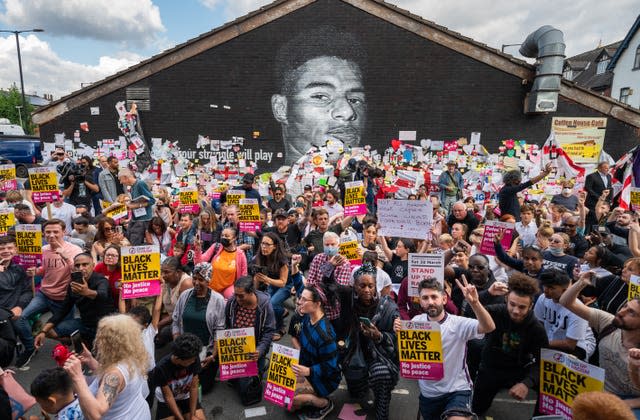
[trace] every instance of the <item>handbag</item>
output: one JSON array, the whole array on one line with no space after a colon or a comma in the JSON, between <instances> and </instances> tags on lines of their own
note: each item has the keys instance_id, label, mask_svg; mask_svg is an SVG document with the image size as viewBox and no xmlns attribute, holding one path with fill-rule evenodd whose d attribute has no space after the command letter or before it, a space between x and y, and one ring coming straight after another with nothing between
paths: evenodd
<instances>
[{"instance_id":1,"label":"handbag","mask_svg":"<svg viewBox=\"0 0 640 420\"><path fill-rule=\"evenodd\" d=\"M343 364L343 375L347 381L352 382L363 381L367 379L369 374L369 368L366 362L360 341L358 337L358 333L356 333L353 341L354 343L350 350L345 357Z\"/></svg>"},{"instance_id":2,"label":"handbag","mask_svg":"<svg viewBox=\"0 0 640 420\"><path fill-rule=\"evenodd\" d=\"M10 401L12 413L12 419L17 419L22 416L31 408L36 404L35 398L27 393L21 385L15 380L14 376L15 372L8 370L2 370L0 367L0 385L5 391L8 394Z\"/></svg>"},{"instance_id":3,"label":"handbag","mask_svg":"<svg viewBox=\"0 0 640 420\"><path fill-rule=\"evenodd\" d=\"M244 406L248 406L256 404L262 401L262 396L263 392L261 380L257 375L252 377L244 378L239 378L236 383L237 389L240 394L241 402Z\"/></svg>"}]
</instances>

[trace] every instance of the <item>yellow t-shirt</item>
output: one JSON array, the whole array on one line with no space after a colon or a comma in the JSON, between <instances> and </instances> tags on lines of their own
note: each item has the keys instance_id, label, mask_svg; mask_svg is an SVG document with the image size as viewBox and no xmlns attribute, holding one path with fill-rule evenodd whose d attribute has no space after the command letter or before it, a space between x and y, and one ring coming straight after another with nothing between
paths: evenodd
<instances>
[{"instance_id":1,"label":"yellow t-shirt","mask_svg":"<svg viewBox=\"0 0 640 420\"><path fill-rule=\"evenodd\" d=\"M220 293L234 283L236 279L236 251L232 252L229 252L223 249L221 253L214 259L212 269L212 277L208 287L219 293Z\"/></svg>"}]
</instances>

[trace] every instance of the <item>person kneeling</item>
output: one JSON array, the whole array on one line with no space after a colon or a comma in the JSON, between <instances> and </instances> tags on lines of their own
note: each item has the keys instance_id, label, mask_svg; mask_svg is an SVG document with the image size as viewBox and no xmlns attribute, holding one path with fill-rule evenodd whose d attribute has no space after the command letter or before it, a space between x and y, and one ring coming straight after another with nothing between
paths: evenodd
<instances>
[{"instance_id":1,"label":"person kneeling","mask_svg":"<svg viewBox=\"0 0 640 420\"><path fill-rule=\"evenodd\" d=\"M299 333L295 338L294 343L300 350L299 364L291 366L293 371L299 379L297 384L293 401L294 410L305 409L298 418L307 419L324 419L334 408L334 403L326 397L337 389L341 378L341 374L338 362L338 354L336 340L336 336L331 323L325 316L323 307L327 301L324 291L318 286L306 286L297 302L297 311L301 316L298 329Z\"/></svg>"},{"instance_id":2,"label":"person kneeling","mask_svg":"<svg viewBox=\"0 0 640 420\"><path fill-rule=\"evenodd\" d=\"M200 368L199 354L202 348L202 341L192 333L184 333L176 338L173 343L172 353L160 360L150 374L153 375L153 382L158 386L155 391L158 402L156 414L156 419L171 420L175 419L180 420L204 420L205 416L199 401L198 390L199 382L198 375Z\"/></svg>"}]
</instances>

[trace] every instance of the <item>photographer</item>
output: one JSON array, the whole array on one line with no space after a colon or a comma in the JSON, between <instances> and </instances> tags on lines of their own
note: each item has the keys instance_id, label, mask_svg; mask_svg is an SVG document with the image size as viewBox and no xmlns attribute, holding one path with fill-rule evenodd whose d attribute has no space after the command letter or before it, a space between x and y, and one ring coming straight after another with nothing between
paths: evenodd
<instances>
[{"instance_id":1,"label":"photographer","mask_svg":"<svg viewBox=\"0 0 640 420\"><path fill-rule=\"evenodd\" d=\"M83 156L79 165L72 163L66 163L57 168L64 186L63 195L68 203L74 205L84 205L91 210L92 206L92 194L100 192L100 190L96 182L93 177L93 167L91 163L91 157Z\"/></svg>"}]
</instances>

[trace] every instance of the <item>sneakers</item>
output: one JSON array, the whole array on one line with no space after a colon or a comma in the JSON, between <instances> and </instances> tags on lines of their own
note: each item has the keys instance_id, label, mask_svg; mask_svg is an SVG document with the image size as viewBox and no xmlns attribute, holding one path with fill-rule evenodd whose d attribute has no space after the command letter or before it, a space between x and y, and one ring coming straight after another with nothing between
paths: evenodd
<instances>
[{"instance_id":1,"label":"sneakers","mask_svg":"<svg viewBox=\"0 0 640 420\"><path fill-rule=\"evenodd\" d=\"M325 418L334 408L334 404L332 400L328 399L328 404L324 407L315 409L311 411L305 415L306 420L321 420Z\"/></svg>"},{"instance_id":2,"label":"sneakers","mask_svg":"<svg viewBox=\"0 0 640 420\"><path fill-rule=\"evenodd\" d=\"M30 351L26 350L18 354L15 365L17 369L22 370L26 370L29 368L28 365L30 362L32 358L37 352L35 348Z\"/></svg>"}]
</instances>

